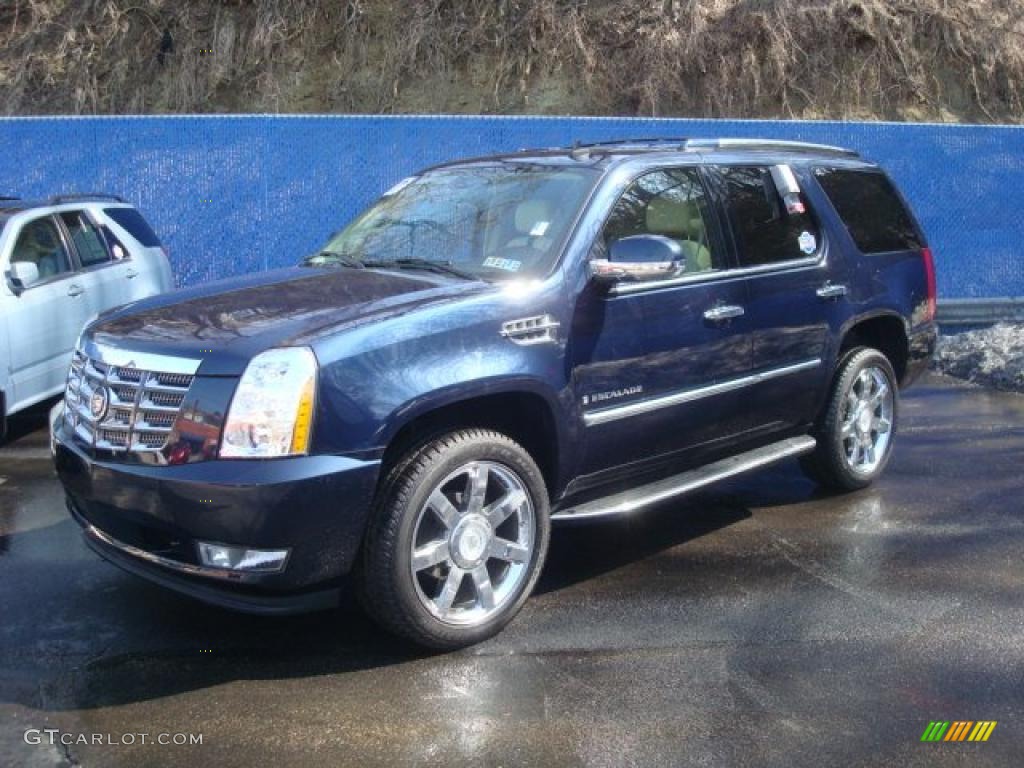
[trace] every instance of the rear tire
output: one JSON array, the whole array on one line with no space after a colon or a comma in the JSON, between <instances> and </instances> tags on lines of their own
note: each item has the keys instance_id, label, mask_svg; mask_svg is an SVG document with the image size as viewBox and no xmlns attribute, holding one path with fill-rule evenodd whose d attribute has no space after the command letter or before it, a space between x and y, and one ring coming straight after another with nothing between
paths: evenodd
<instances>
[{"instance_id":1,"label":"rear tire","mask_svg":"<svg viewBox=\"0 0 1024 768\"><path fill-rule=\"evenodd\" d=\"M518 612L533 589L545 559L549 537L549 503L542 474L528 453L506 435L484 429L465 429L444 434L411 451L395 463L382 484L367 533L359 582L361 603L370 615L387 630L430 648L448 650L471 645L497 634Z\"/></svg>"},{"instance_id":2,"label":"rear tire","mask_svg":"<svg viewBox=\"0 0 1024 768\"><path fill-rule=\"evenodd\" d=\"M848 351L840 360L825 409L815 430L817 445L813 453L801 458L801 465L807 475L824 487L843 491L855 490L868 486L881 474L889 460L897 426L898 408L898 387L896 375L888 358L878 350L867 347L858 347Z\"/></svg>"}]
</instances>

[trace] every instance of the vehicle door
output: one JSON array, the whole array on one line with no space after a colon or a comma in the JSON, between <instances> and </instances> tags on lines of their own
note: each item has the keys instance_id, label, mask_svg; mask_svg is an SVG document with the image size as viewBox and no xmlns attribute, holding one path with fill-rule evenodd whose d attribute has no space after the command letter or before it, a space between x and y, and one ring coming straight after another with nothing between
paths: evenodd
<instances>
[{"instance_id":1,"label":"vehicle door","mask_svg":"<svg viewBox=\"0 0 1024 768\"><path fill-rule=\"evenodd\" d=\"M85 288L76 272L64 231L54 216L46 215L24 221L19 231L6 241L10 244L0 258L4 274L8 276L9 265L15 262L32 262L38 271L38 280L15 291L7 277L3 330L8 336L10 354L9 367L11 392L8 396L8 410L13 410L59 392L64 385L72 349L82 325L90 315Z\"/></svg>"},{"instance_id":2,"label":"vehicle door","mask_svg":"<svg viewBox=\"0 0 1024 768\"><path fill-rule=\"evenodd\" d=\"M583 476L628 473L645 464L683 463L695 448L727 444L739 427L740 400L725 384L745 374L750 365L749 328L741 312L744 285L728 278L732 264L722 237L718 212L708 194L703 174L696 166L649 170L634 180L616 202L593 248L591 259L606 258L614 241L637 235L658 235L678 243L684 255L674 277L647 282L621 282L608 286L592 281L581 295L574 320L571 351L577 397L581 404L585 447L580 470Z\"/></svg>"},{"instance_id":3,"label":"vehicle door","mask_svg":"<svg viewBox=\"0 0 1024 768\"><path fill-rule=\"evenodd\" d=\"M86 210L78 209L60 212L57 216L65 229L78 263L79 281L86 292L86 302L89 307L89 318L105 310L127 303L131 298L130 286L131 282L125 273L126 265L123 260L115 259L113 253L96 222Z\"/></svg>"},{"instance_id":4,"label":"vehicle door","mask_svg":"<svg viewBox=\"0 0 1024 768\"><path fill-rule=\"evenodd\" d=\"M748 164L721 166L708 170L723 202L746 294L744 301L745 317L751 330L753 383L746 395L751 431L768 434L805 426L814 420L829 379L830 340L837 335L847 313L845 297L847 277L836 245L825 234L807 191L809 181L798 167Z\"/></svg>"}]
</instances>

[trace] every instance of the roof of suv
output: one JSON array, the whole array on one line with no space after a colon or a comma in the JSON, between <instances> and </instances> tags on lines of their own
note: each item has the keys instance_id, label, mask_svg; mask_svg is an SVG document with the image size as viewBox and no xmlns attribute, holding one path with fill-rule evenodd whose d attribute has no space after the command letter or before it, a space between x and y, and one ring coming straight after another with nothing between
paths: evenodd
<instances>
[{"instance_id":1,"label":"roof of suv","mask_svg":"<svg viewBox=\"0 0 1024 768\"><path fill-rule=\"evenodd\" d=\"M53 196L47 199L30 199L24 200L18 197L0 196L0 216L9 215L30 209L78 203L100 202L127 203L124 199L116 195L100 193L67 193Z\"/></svg>"},{"instance_id":2,"label":"roof of suv","mask_svg":"<svg viewBox=\"0 0 1024 768\"><path fill-rule=\"evenodd\" d=\"M559 165L583 162L600 167L633 157L656 155L678 155L688 153L707 159L722 161L748 159L753 155L764 161L822 161L863 166L874 165L861 159L857 151L835 146L805 142L768 139L726 138L635 138L586 143L575 142L572 146L530 149L451 161L434 166L438 168L491 161L530 162Z\"/></svg>"}]
</instances>

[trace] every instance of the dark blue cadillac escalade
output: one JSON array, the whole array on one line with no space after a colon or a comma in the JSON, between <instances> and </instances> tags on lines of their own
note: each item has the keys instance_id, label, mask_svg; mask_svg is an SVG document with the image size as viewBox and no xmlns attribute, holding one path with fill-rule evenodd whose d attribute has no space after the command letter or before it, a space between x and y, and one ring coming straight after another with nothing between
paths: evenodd
<instances>
[{"instance_id":1,"label":"dark blue cadillac escalade","mask_svg":"<svg viewBox=\"0 0 1024 768\"><path fill-rule=\"evenodd\" d=\"M797 455L812 478L835 489L859 489L880 475L890 455L898 419L898 393L926 367L935 343L935 275L930 250L906 203L883 171L848 150L801 143L726 139L625 141L514 153L441 165L406 179L299 265L147 299L103 315L84 330L75 352L64 402L52 415L54 456L70 510L96 552L127 570L203 600L246 611L280 613L331 606L349 584L381 625L427 646L450 649L497 633L527 600L545 560L551 523L629 514L724 478Z\"/></svg>"}]
</instances>

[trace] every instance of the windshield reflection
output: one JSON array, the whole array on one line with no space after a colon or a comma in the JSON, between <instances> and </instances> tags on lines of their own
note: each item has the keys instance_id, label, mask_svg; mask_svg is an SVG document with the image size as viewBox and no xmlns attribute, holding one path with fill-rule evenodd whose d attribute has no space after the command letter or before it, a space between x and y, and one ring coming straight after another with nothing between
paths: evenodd
<instances>
[{"instance_id":1,"label":"windshield reflection","mask_svg":"<svg viewBox=\"0 0 1024 768\"><path fill-rule=\"evenodd\" d=\"M321 251L303 263L314 266L421 268L448 267L450 272L490 280L544 276L552 269L577 213L600 174L593 168L504 163L436 169L398 184L326 244Z\"/></svg>"}]
</instances>

